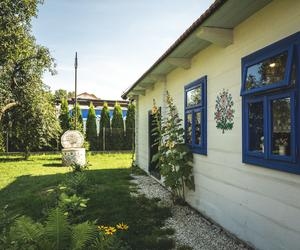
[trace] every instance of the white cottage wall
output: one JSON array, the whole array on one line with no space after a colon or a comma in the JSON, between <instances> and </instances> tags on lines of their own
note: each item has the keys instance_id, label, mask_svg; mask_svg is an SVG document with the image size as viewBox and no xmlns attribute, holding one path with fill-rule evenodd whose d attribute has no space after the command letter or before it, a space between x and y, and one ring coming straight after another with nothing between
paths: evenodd
<instances>
[{"instance_id":1,"label":"white cottage wall","mask_svg":"<svg viewBox=\"0 0 300 250\"><path fill-rule=\"evenodd\" d=\"M154 99L157 107L162 107L164 106L163 102L164 84L163 82L157 82L152 89L146 90L145 96L139 96L138 100L137 109L137 116L139 117L137 120L137 127L136 127L138 131L137 140L138 145L136 149L137 157L138 159L137 164L143 169L148 172L149 154L149 135L148 128L149 124L148 117L149 113L152 109L153 105L153 101Z\"/></svg>"},{"instance_id":2,"label":"white cottage wall","mask_svg":"<svg viewBox=\"0 0 300 250\"><path fill-rule=\"evenodd\" d=\"M240 238L260 249L299 249L300 229L300 176L283 172L242 163L242 126L240 89L241 85L241 58L300 30L300 1L292 0L275 0L246 20L234 29L234 41L232 45L222 48L212 45L199 53L192 59L191 69L187 70L178 68L167 76L167 88L174 99L182 119L184 112L184 86L189 83L207 74L207 112L208 116L207 125L207 156L194 154L194 171L196 187L195 192L189 192L187 198L189 204L209 217ZM148 112L152 106L153 97L157 102L158 106L162 106L164 83L156 83L154 89L146 91L146 96L139 96L138 113L138 165L147 171L149 159L148 154ZM235 114L233 131L227 131L223 135L221 130L217 130L214 118L215 101L218 94L223 89L227 89L233 95Z\"/></svg>"}]
</instances>

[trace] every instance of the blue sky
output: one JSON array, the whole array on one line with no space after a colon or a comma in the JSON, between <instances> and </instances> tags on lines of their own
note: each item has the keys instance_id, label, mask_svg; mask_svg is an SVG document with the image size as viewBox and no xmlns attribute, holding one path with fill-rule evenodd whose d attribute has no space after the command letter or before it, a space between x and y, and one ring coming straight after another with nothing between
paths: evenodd
<instances>
[{"instance_id":1,"label":"blue sky","mask_svg":"<svg viewBox=\"0 0 300 250\"><path fill-rule=\"evenodd\" d=\"M40 5L38 18L33 20L33 31L38 43L48 47L56 61L58 74L54 76L45 73L44 82L54 90L61 88L73 91L74 81L74 55L77 50L79 57L78 80L78 92L86 92L93 93L103 99L120 99L122 92L141 76L168 47L209 7L213 0L103 0L45 0L44 5Z\"/></svg>"}]
</instances>

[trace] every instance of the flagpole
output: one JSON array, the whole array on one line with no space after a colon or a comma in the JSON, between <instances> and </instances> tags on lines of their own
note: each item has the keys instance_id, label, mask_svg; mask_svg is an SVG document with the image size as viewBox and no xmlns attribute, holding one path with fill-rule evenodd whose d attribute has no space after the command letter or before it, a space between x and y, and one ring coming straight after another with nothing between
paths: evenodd
<instances>
[{"instance_id":1,"label":"flagpole","mask_svg":"<svg viewBox=\"0 0 300 250\"><path fill-rule=\"evenodd\" d=\"M74 63L75 69L75 106L74 104L75 110L75 130L77 130L77 74L78 62L77 53L76 51L75 58L75 65Z\"/></svg>"}]
</instances>

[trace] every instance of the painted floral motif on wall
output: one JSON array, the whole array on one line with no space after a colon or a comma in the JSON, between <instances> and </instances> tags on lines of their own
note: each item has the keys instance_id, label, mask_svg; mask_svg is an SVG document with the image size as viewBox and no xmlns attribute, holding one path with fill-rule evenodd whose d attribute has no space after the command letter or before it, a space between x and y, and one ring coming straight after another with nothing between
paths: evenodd
<instances>
[{"instance_id":1,"label":"painted floral motif on wall","mask_svg":"<svg viewBox=\"0 0 300 250\"><path fill-rule=\"evenodd\" d=\"M216 122L216 126L217 128L222 130L222 134L223 133L227 130L232 130L234 123L234 115L235 111L233 108L234 103L233 100L232 96L228 91L228 90L223 89L223 91L219 93L219 94L216 99L215 109L214 118Z\"/></svg>"}]
</instances>

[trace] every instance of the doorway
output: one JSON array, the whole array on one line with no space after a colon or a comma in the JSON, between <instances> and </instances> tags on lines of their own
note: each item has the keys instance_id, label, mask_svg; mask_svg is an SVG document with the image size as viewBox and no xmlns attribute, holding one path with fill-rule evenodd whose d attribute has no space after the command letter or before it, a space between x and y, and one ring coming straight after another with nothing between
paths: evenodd
<instances>
[{"instance_id":1,"label":"doorway","mask_svg":"<svg viewBox=\"0 0 300 250\"><path fill-rule=\"evenodd\" d=\"M152 132L156 125L154 122L154 116L150 110L148 113L148 120L149 146L149 161L148 165L149 173L156 178L160 180L161 178L161 176L159 170L157 166L158 161L152 162L152 158L158 151L158 145L153 145L158 137L158 136L153 134L153 132ZM161 112L161 108L159 108L159 113Z\"/></svg>"}]
</instances>

